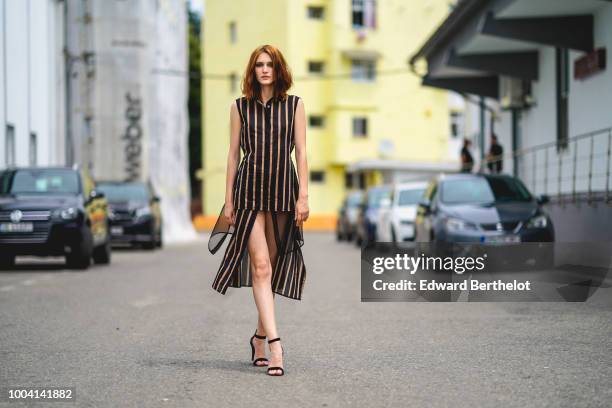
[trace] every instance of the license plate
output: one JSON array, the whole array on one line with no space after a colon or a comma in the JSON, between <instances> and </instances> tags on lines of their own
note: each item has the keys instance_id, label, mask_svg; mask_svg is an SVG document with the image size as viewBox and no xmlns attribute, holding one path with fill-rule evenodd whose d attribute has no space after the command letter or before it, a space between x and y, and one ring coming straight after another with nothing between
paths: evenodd
<instances>
[{"instance_id":1,"label":"license plate","mask_svg":"<svg viewBox=\"0 0 612 408\"><path fill-rule=\"evenodd\" d=\"M122 235L123 233L123 227L119 226L115 226L111 227L111 234L114 235Z\"/></svg>"},{"instance_id":2,"label":"license plate","mask_svg":"<svg viewBox=\"0 0 612 408\"><path fill-rule=\"evenodd\" d=\"M0 223L0 232L32 232L33 230L33 223Z\"/></svg>"},{"instance_id":3,"label":"license plate","mask_svg":"<svg viewBox=\"0 0 612 408\"><path fill-rule=\"evenodd\" d=\"M499 236L485 236L484 242L489 243L497 243L501 244L514 243L520 243L521 241L520 236L518 235L501 235Z\"/></svg>"}]
</instances>

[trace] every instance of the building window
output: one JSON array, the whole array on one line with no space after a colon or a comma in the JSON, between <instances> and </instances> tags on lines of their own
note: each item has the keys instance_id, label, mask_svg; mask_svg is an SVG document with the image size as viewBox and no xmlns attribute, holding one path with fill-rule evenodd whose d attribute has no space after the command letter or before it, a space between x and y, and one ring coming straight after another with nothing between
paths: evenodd
<instances>
[{"instance_id":1,"label":"building window","mask_svg":"<svg viewBox=\"0 0 612 408\"><path fill-rule=\"evenodd\" d=\"M230 76L230 91L232 94L236 92L237 92L237 74L235 73L231 73Z\"/></svg>"},{"instance_id":2,"label":"building window","mask_svg":"<svg viewBox=\"0 0 612 408\"><path fill-rule=\"evenodd\" d=\"M559 150L567 148L569 135L568 132L568 113L569 85L570 81L569 76L569 58L568 49L556 48L556 83L557 113L557 150Z\"/></svg>"},{"instance_id":3,"label":"building window","mask_svg":"<svg viewBox=\"0 0 612 408\"><path fill-rule=\"evenodd\" d=\"M324 7L320 6L308 6L307 9L307 15L309 19L319 20L323 20L324 18Z\"/></svg>"},{"instance_id":4,"label":"building window","mask_svg":"<svg viewBox=\"0 0 612 408\"><path fill-rule=\"evenodd\" d=\"M314 170L310 172L310 180L313 182L318 182L323 183L325 178L325 174L324 171L320 171Z\"/></svg>"},{"instance_id":5,"label":"building window","mask_svg":"<svg viewBox=\"0 0 612 408\"><path fill-rule=\"evenodd\" d=\"M35 132L31 132L33 133L30 133L29 154L29 162L30 166L36 166L37 164L37 135Z\"/></svg>"},{"instance_id":6,"label":"building window","mask_svg":"<svg viewBox=\"0 0 612 408\"><path fill-rule=\"evenodd\" d=\"M7 124L6 127L5 151L5 162L7 167L14 166L15 164L15 129L13 125Z\"/></svg>"},{"instance_id":7,"label":"building window","mask_svg":"<svg viewBox=\"0 0 612 408\"><path fill-rule=\"evenodd\" d=\"M450 127L451 125L450 131L451 137L455 139L458 138L463 138L464 134L464 126L465 122L464 117L464 112L451 112L450 117Z\"/></svg>"},{"instance_id":8,"label":"building window","mask_svg":"<svg viewBox=\"0 0 612 408\"><path fill-rule=\"evenodd\" d=\"M366 177L365 173L361 172L360 172L358 176L358 188L362 190L365 190L366 186Z\"/></svg>"},{"instance_id":9,"label":"building window","mask_svg":"<svg viewBox=\"0 0 612 408\"><path fill-rule=\"evenodd\" d=\"M352 26L359 29L364 28L376 28L376 0L352 0Z\"/></svg>"},{"instance_id":10,"label":"building window","mask_svg":"<svg viewBox=\"0 0 612 408\"><path fill-rule=\"evenodd\" d=\"M308 72L312 74L322 74L324 70L324 63L320 61L309 61L308 64Z\"/></svg>"},{"instance_id":11,"label":"building window","mask_svg":"<svg viewBox=\"0 0 612 408\"><path fill-rule=\"evenodd\" d=\"M236 23L235 21L231 21L229 24L229 35L230 43L236 43L237 39L237 30Z\"/></svg>"},{"instance_id":12,"label":"building window","mask_svg":"<svg viewBox=\"0 0 612 408\"><path fill-rule=\"evenodd\" d=\"M351 76L353 81L374 81L376 78L376 64L374 60L369 60L351 59Z\"/></svg>"},{"instance_id":13,"label":"building window","mask_svg":"<svg viewBox=\"0 0 612 408\"><path fill-rule=\"evenodd\" d=\"M353 173L349 172L346 172L345 175L345 188L349 189L353 188Z\"/></svg>"},{"instance_id":14,"label":"building window","mask_svg":"<svg viewBox=\"0 0 612 408\"><path fill-rule=\"evenodd\" d=\"M320 128L324 127L324 117L320 115L310 115L309 118L309 126L313 128Z\"/></svg>"},{"instance_id":15,"label":"building window","mask_svg":"<svg viewBox=\"0 0 612 408\"><path fill-rule=\"evenodd\" d=\"M363 138L367 137L367 118L363 117L354 117L352 123L353 137L359 137Z\"/></svg>"}]
</instances>

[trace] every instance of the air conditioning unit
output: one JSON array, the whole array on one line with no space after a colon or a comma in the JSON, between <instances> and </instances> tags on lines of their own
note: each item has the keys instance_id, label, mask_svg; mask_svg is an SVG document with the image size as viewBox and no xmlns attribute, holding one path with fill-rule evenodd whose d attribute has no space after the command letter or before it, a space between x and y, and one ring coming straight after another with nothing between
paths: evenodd
<instances>
[{"instance_id":1,"label":"air conditioning unit","mask_svg":"<svg viewBox=\"0 0 612 408\"><path fill-rule=\"evenodd\" d=\"M531 81L508 77L501 76L500 79L500 105L502 109L527 108L533 104L533 100L531 94Z\"/></svg>"}]
</instances>

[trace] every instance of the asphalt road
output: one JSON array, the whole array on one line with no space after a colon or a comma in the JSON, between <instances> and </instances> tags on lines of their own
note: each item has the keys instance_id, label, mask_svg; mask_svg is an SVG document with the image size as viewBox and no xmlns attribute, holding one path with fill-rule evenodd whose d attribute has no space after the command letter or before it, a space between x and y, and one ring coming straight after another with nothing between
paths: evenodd
<instances>
[{"instance_id":1,"label":"asphalt road","mask_svg":"<svg viewBox=\"0 0 612 408\"><path fill-rule=\"evenodd\" d=\"M352 245L336 242L332 234L307 233L303 249L308 272L302 302L277 296L278 326L285 350L285 377L267 377L264 368L251 367L248 341L257 323L251 288L230 288L224 297L210 287L221 258L221 251L212 257L207 250L205 237L195 243L169 246L160 251L128 250L114 251L112 264L78 272L64 269L60 259L19 258L17 269L0 272L0 386L57 386L76 387L75 403L32 403L20 406L116 407L288 407L387 406L408 407L609 407L612 400L612 288L601 289L586 303L360 303L360 251ZM14 403L0 402L0 406L19 406Z\"/></svg>"}]
</instances>

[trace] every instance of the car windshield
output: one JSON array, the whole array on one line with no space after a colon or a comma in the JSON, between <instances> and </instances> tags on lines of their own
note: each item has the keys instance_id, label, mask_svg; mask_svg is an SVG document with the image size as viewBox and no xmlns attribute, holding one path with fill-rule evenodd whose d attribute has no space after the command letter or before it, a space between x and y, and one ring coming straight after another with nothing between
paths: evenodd
<instances>
[{"instance_id":1,"label":"car windshield","mask_svg":"<svg viewBox=\"0 0 612 408\"><path fill-rule=\"evenodd\" d=\"M140 183L121 183L123 184L115 183L98 183L97 189L103 192L109 201L113 202L124 201L148 201L148 196L146 186Z\"/></svg>"},{"instance_id":2,"label":"car windshield","mask_svg":"<svg viewBox=\"0 0 612 408\"><path fill-rule=\"evenodd\" d=\"M371 208L378 208L380 207L380 203L382 199L389 196L389 190L383 189L378 189L374 190L371 190L368 195L368 207Z\"/></svg>"},{"instance_id":3,"label":"car windshield","mask_svg":"<svg viewBox=\"0 0 612 408\"><path fill-rule=\"evenodd\" d=\"M79 193L79 182L77 173L69 169L22 169L14 171L6 171L0 174L0 194L36 194L63 195L67 194L72 195Z\"/></svg>"},{"instance_id":4,"label":"car windshield","mask_svg":"<svg viewBox=\"0 0 612 408\"><path fill-rule=\"evenodd\" d=\"M405 190L401 190L399 193L398 202L398 206L410 206L418 204L422 197L423 197L424 189L409 189Z\"/></svg>"},{"instance_id":5,"label":"car windshield","mask_svg":"<svg viewBox=\"0 0 612 408\"><path fill-rule=\"evenodd\" d=\"M510 177L476 177L472 178L449 180L442 181L441 192L441 201L446 204L486 204L500 202L508 202L519 201L524 202L532 200L532 197L524 185L517 179Z\"/></svg>"}]
</instances>

